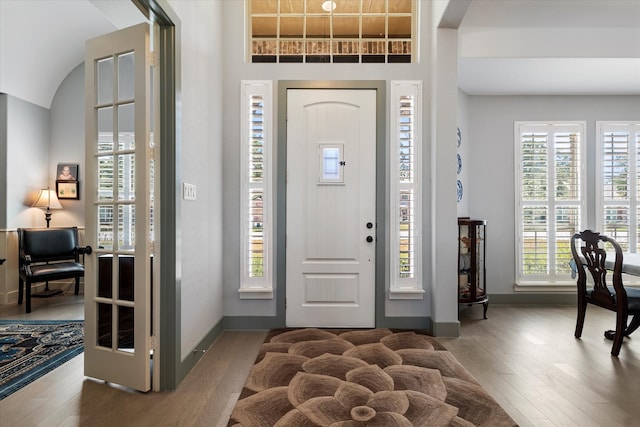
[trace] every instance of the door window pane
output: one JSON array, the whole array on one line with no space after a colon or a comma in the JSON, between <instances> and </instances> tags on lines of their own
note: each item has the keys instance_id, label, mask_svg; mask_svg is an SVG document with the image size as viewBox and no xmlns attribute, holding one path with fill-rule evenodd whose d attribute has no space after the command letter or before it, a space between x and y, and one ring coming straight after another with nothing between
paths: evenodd
<instances>
[{"instance_id":1,"label":"door window pane","mask_svg":"<svg viewBox=\"0 0 640 427\"><path fill-rule=\"evenodd\" d=\"M98 168L98 200L112 200L114 196L114 176L113 155L109 155L107 156L100 156L97 158Z\"/></svg>"},{"instance_id":2,"label":"door window pane","mask_svg":"<svg viewBox=\"0 0 640 427\"><path fill-rule=\"evenodd\" d=\"M118 150L131 150L135 148L135 126L134 119L135 109L135 105L132 103L118 106Z\"/></svg>"},{"instance_id":3,"label":"door window pane","mask_svg":"<svg viewBox=\"0 0 640 427\"><path fill-rule=\"evenodd\" d=\"M114 111L112 107L105 107L103 108L99 108L97 112L98 138L98 146L97 148L98 152L112 151L114 146L113 141L113 113Z\"/></svg>"},{"instance_id":4,"label":"door window pane","mask_svg":"<svg viewBox=\"0 0 640 427\"><path fill-rule=\"evenodd\" d=\"M113 250L113 205L98 205L97 209L98 217L97 237L98 249Z\"/></svg>"},{"instance_id":5,"label":"door window pane","mask_svg":"<svg viewBox=\"0 0 640 427\"><path fill-rule=\"evenodd\" d=\"M123 54L118 56L118 100L120 101L134 98L134 65L135 67L134 58L135 58L133 52Z\"/></svg>"},{"instance_id":6,"label":"door window pane","mask_svg":"<svg viewBox=\"0 0 640 427\"><path fill-rule=\"evenodd\" d=\"M127 154L125 155L118 155L118 200L126 200L131 201L135 200L135 154Z\"/></svg>"},{"instance_id":7,"label":"door window pane","mask_svg":"<svg viewBox=\"0 0 640 427\"><path fill-rule=\"evenodd\" d=\"M134 250L135 246L135 207L132 205L118 205L118 248L121 250Z\"/></svg>"},{"instance_id":8,"label":"door window pane","mask_svg":"<svg viewBox=\"0 0 640 427\"><path fill-rule=\"evenodd\" d=\"M97 61L97 100L98 104L105 104L113 102L113 58L109 58Z\"/></svg>"},{"instance_id":9,"label":"door window pane","mask_svg":"<svg viewBox=\"0 0 640 427\"><path fill-rule=\"evenodd\" d=\"M343 149L345 147L341 144L319 144L320 162L319 168L320 172L318 180L319 184L344 184L343 171L345 166Z\"/></svg>"}]
</instances>

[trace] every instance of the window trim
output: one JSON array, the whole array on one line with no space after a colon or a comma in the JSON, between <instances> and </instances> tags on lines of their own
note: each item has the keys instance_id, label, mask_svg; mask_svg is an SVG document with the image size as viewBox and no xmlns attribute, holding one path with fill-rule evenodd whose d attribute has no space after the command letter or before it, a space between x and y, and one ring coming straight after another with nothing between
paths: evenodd
<instances>
[{"instance_id":1,"label":"window trim","mask_svg":"<svg viewBox=\"0 0 640 427\"><path fill-rule=\"evenodd\" d=\"M523 226L521 214L524 204L522 200L522 181L523 177L521 164L522 156L521 133L527 128L535 129L548 128L553 129L553 133L565 131L573 131L577 129L580 136L580 151L579 155L580 169L580 199L578 203L580 210L580 229L587 223L587 185L586 164L587 144L586 121L514 121L514 161L515 183L515 196L514 219L516 232L515 237L515 291L529 291L553 288L554 291L564 291L569 283L575 285L575 280L568 275L565 277L561 275L528 275L523 277L524 255L522 249ZM555 161L554 166L547 174L551 174L555 169Z\"/></svg>"},{"instance_id":2,"label":"window trim","mask_svg":"<svg viewBox=\"0 0 640 427\"><path fill-rule=\"evenodd\" d=\"M240 198L241 208L240 281L240 287L238 291L240 299L273 299L274 267L273 245L274 233L272 184L273 170L273 81L264 81L250 80L241 82L241 156L240 179L241 185ZM249 201L250 194L252 189L261 189L263 197L263 277L250 277L248 256L251 243L250 238L249 219L251 215ZM251 97L255 95L261 95L263 99L263 181L260 186L250 182L250 173L249 169L251 154L250 146L251 134L251 121L250 112Z\"/></svg>"},{"instance_id":3,"label":"window trim","mask_svg":"<svg viewBox=\"0 0 640 427\"><path fill-rule=\"evenodd\" d=\"M390 114L390 171L389 175L390 201L391 208L389 217L390 243L389 254L390 276L389 299L423 299L425 292L423 287L422 266L422 194L421 189L422 165L422 81L390 81L390 88L389 108ZM414 244L414 275L410 278L400 278L400 235L399 231L400 217L399 205L395 205L395 201L399 200L400 190L408 189L414 191L414 232L413 236ZM414 96L413 150L414 166L413 173L414 179L412 184L400 183L398 178L399 174L400 132L399 122L400 116L400 96Z\"/></svg>"}]
</instances>

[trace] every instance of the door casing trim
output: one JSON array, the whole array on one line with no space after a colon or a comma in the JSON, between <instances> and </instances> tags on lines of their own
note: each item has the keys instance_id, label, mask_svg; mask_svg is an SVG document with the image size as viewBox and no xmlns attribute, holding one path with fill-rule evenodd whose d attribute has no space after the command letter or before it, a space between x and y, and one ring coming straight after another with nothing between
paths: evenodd
<instances>
[{"instance_id":1,"label":"door casing trim","mask_svg":"<svg viewBox=\"0 0 640 427\"><path fill-rule=\"evenodd\" d=\"M385 208L388 202L386 189L387 173L385 163L387 155L386 141L386 80L328 81L283 80L278 82L278 129L276 153L278 167L276 173L276 281L277 285L276 294L276 323L284 327L286 320L286 205L287 135L287 91L291 89L366 90L376 90L376 235L375 300L375 323L376 327L384 324L385 300L385 282L387 267L385 252L387 237Z\"/></svg>"}]
</instances>

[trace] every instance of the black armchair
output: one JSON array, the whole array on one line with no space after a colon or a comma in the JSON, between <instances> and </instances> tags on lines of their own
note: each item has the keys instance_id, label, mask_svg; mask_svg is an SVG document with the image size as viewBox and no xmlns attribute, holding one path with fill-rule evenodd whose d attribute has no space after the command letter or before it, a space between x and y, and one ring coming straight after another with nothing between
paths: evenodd
<instances>
[{"instance_id":1,"label":"black armchair","mask_svg":"<svg viewBox=\"0 0 640 427\"><path fill-rule=\"evenodd\" d=\"M68 279L75 278L75 295L79 293L80 278L84 276L84 266L80 261L80 254L90 254L92 250L91 246L82 247L78 246L78 227L68 227L64 228L30 229L22 228L18 229L19 249L19 285L18 304L22 304L23 294L26 294L26 313L31 312L31 283Z\"/></svg>"}]
</instances>

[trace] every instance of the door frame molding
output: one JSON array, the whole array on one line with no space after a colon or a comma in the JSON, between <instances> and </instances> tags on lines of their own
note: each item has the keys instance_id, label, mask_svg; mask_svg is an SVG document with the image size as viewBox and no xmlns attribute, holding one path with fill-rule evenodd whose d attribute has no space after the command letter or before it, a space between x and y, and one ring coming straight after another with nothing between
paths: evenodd
<instances>
[{"instance_id":1,"label":"door frame molding","mask_svg":"<svg viewBox=\"0 0 640 427\"><path fill-rule=\"evenodd\" d=\"M386 222L386 207L388 203L386 187L387 175L386 160L387 156L386 137L386 81L382 80L307 81L303 80L283 80L278 82L278 129L277 140L276 203L276 283L278 284L276 294L276 323L286 325L286 211L287 132L287 93L288 89L367 90L376 90L376 96L376 233L375 252L376 256L375 277L375 324L377 328L385 324L385 280L387 273L387 263L385 253L387 239Z\"/></svg>"},{"instance_id":2,"label":"door frame molding","mask_svg":"<svg viewBox=\"0 0 640 427\"><path fill-rule=\"evenodd\" d=\"M183 362L180 356L180 332L181 304L180 297L181 273L177 263L178 243L177 235L181 224L180 210L176 208L181 198L177 191L177 160L181 148L177 136L178 130L176 116L176 94L180 92L179 67L179 45L176 41L178 30L175 23L180 21L165 0L131 0L147 19L152 20L159 26L159 70L160 82L159 104L160 135L159 148L160 166L157 172L162 195L157 206L162 212L158 226L161 243L161 249L159 254L160 272L159 295L154 295L153 324L159 326L159 344L160 368L153 380L154 391L174 390L198 360L191 358Z\"/></svg>"}]
</instances>

